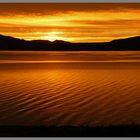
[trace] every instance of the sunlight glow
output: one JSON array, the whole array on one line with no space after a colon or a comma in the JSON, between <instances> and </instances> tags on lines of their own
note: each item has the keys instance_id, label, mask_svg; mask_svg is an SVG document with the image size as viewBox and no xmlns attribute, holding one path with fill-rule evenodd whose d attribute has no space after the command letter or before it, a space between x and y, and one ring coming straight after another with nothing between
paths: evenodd
<instances>
[{"instance_id":1,"label":"sunlight glow","mask_svg":"<svg viewBox=\"0 0 140 140\"><path fill-rule=\"evenodd\" d=\"M37 39L53 41L58 40L62 40L72 42L103 42L110 41L114 39L127 38L125 37L139 36L140 30L140 4L134 5L136 6L120 4L116 5L112 4L108 5L96 5L96 4L91 7L93 5L87 5L90 7L86 7L82 3L74 7L68 7L68 9L65 7L62 8L61 5L52 5L49 8L48 3L46 6L42 5L40 9L33 7L30 9L27 8L28 4L21 10L17 5L9 5L9 7L13 6L15 9L15 13L8 11L13 8L8 9L6 4L4 11L2 4L0 7L0 11L2 12L0 16L0 34L6 35L22 39L29 40L39 40ZM80 5L83 5L83 10L81 10ZM44 8L44 12L43 13L42 8ZM105 8L104 6L109 6Z\"/></svg>"},{"instance_id":2,"label":"sunlight glow","mask_svg":"<svg viewBox=\"0 0 140 140\"><path fill-rule=\"evenodd\" d=\"M47 35L41 36L40 39L45 40L53 41L58 40L66 40L61 36L59 36L63 33L59 32L48 32Z\"/></svg>"}]
</instances>

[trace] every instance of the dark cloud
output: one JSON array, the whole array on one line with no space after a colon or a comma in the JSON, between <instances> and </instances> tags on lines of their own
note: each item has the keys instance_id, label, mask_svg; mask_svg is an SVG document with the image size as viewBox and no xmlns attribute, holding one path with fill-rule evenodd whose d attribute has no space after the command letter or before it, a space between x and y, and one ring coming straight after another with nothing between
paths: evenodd
<instances>
[{"instance_id":1,"label":"dark cloud","mask_svg":"<svg viewBox=\"0 0 140 140\"><path fill-rule=\"evenodd\" d=\"M0 6L0 11L1 15L5 15L20 14L32 14L41 15L43 14L50 15L60 12L62 13L72 11L102 11L117 10L119 11L132 9L135 10L140 10L140 3L42 3L44 4L40 3L1 3Z\"/></svg>"}]
</instances>

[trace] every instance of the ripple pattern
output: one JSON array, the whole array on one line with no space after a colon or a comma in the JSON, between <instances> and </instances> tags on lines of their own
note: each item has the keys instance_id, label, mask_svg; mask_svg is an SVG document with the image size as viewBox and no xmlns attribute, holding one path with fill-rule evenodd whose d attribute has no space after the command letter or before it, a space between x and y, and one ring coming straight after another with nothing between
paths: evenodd
<instances>
[{"instance_id":1,"label":"ripple pattern","mask_svg":"<svg viewBox=\"0 0 140 140\"><path fill-rule=\"evenodd\" d=\"M140 124L140 74L140 63L130 63L128 62L123 64L117 63L105 63L95 64L97 63L88 64L82 63L78 64L56 64L54 63L50 65L48 64L30 64L30 66L22 64L22 65L17 64L9 65L10 64L1 65L0 70L0 125L47 125L45 126L53 125L87 125L92 126L101 125L120 124L124 124L135 123Z\"/></svg>"}]
</instances>

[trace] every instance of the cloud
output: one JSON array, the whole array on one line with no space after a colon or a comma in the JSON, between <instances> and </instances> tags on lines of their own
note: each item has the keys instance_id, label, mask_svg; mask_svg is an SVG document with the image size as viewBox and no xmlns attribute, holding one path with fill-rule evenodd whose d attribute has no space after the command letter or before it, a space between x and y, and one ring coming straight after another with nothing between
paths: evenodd
<instances>
[{"instance_id":1,"label":"cloud","mask_svg":"<svg viewBox=\"0 0 140 140\"><path fill-rule=\"evenodd\" d=\"M72 20L69 22L82 24L86 25L97 26L103 26L101 25L110 26L121 26L132 25L130 26L135 25L140 26L140 19L133 20L129 19L127 20L123 19L125 20L121 19L123 20L99 20L101 21L97 20Z\"/></svg>"},{"instance_id":2,"label":"cloud","mask_svg":"<svg viewBox=\"0 0 140 140\"><path fill-rule=\"evenodd\" d=\"M57 13L66 13L70 11L79 12L89 12L106 11L118 11L135 10L139 10L140 8L140 3L0 3L0 11L1 15L6 15L4 16L11 15L15 15L19 14L20 15L27 15L25 14L32 15L54 15Z\"/></svg>"},{"instance_id":3,"label":"cloud","mask_svg":"<svg viewBox=\"0 0 140 140\"><path fill-rule=\"evenodd\" d=\"M16 37L27 39L38 39L42 36L51 32L62 32L61 36L69 41L79 42L90 41L108 41L117 38L139 35L140 31L140 4L93 4L88 4L0 4L0 13L1 11L0 20L0 28L1 34L10 35Z\"/></svg>"}]
</instances>

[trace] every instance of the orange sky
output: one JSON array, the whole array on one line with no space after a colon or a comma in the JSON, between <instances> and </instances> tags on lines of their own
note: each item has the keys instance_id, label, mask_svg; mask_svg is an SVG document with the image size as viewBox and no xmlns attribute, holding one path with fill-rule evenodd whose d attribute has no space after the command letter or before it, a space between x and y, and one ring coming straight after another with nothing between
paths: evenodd
<instances>
[{"instance_id":1,"label":"orange sky","mask_svg":"<svg viewBox=\"0 0 140 140\"><path fill-rule=\"evenodd\" d=\"M40 4L34 3L10 4L4 4L0 3L0 34L12 36L29 40L36 39L44 39L52 41L56 39L64 40L74 42L90 42L109 41L113 39L120 38L135 36L140 35L140 3L135 3L137 4L131 3L132 4L126 3L115 4L91 3L87 4L83 3L70 4L70 3L52 3Z\"/></svg>"}]
</instances>

